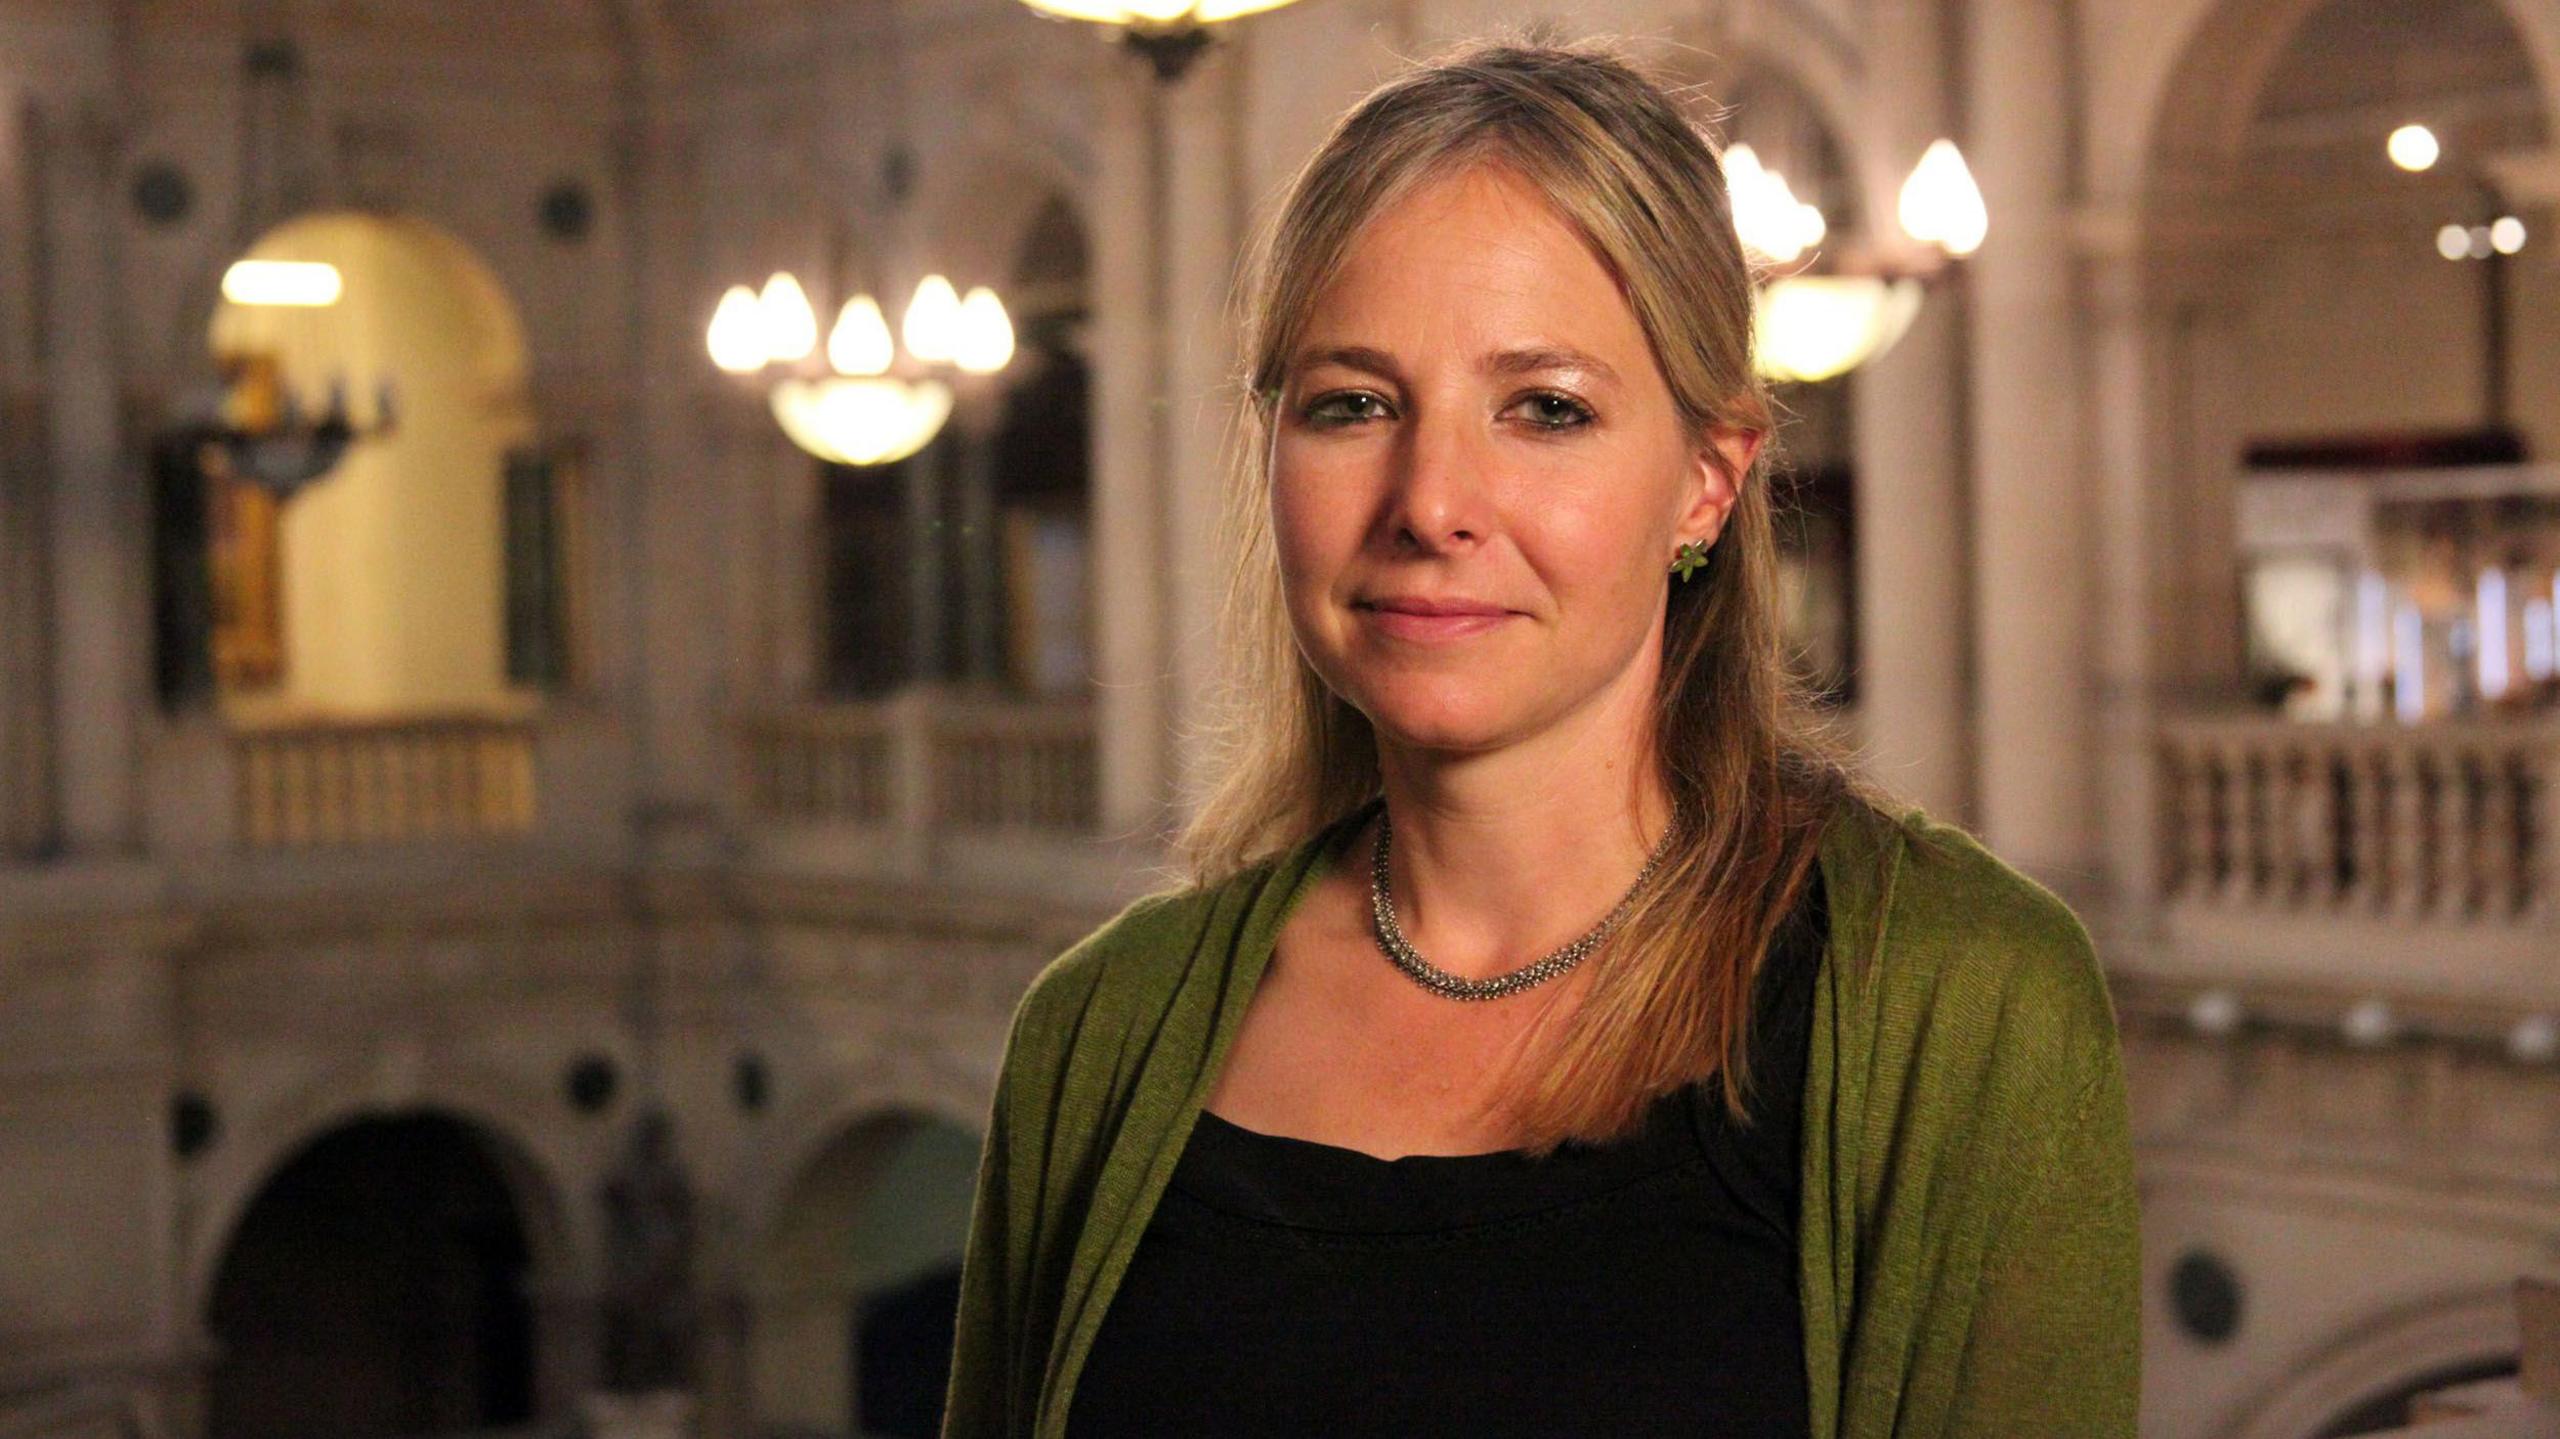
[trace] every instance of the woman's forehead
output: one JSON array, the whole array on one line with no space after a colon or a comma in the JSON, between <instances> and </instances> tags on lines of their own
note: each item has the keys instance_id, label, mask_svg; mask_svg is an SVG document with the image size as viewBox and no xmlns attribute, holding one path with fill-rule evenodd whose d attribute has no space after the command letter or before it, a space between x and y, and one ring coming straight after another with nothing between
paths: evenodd
<instances>
[{"instance_id":1,"label":"woman's forehead","mask_svg":"<svg viewBox=\"0 0 2560 1439\"><path fill-rule=\"evenodd\" d=\"M1614 273L1579 226L1562 214L1535 185L1505 166L1478 165L1427 180L1386 207L1358 232L1310 306L1293 362L1349 347L1391 351L1401 346L1455 347L1493 369L1517 371L1572 356L1621 369L1649 348Z\"/></svg>"}]
</instances>

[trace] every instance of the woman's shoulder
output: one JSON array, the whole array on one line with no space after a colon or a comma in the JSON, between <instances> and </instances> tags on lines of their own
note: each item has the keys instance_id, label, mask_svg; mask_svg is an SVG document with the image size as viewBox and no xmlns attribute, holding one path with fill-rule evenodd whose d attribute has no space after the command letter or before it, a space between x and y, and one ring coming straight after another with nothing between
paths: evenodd
<instances>
[{"instance_id":1,"label":"woman's shoulder","mask_svg":"<svg viewBox=\"0 0 2560 1439\"><path fill-rule=\"evenodd\" d=\"M1867 822L1890 849L1880 906L1870 926L1875 962L1867 967L1881 1039L1929 1047L1943 1063L1955 1052L1977 1050L2007 1072L2088 1075L2093 1060L2113 1051L2116 1019L2096 946L2081 918L2052 890L1998 856L1968 831L1913 809L1871 811Z\"/></svg>"},{"instance_id":2,"label":"woman's shoulder","mask_svg":"<svg viewBox=\"0 0 2560 1439\"><path fill-rule=\"evenodd\" d=\"M1210 898L1211 890L1184 884L1160 889L1131 900L1116 914L1048 961L1037 971L1017 1003L1014 1027L1017 1035L1045 1033L1086 1006L1105 982L1124 983L1160 966L1163 956L1175 949L1184 933L1197 931L1196 913Z\"/></svg>"},{"instance_id":3,"label":"woman's shoulder","mask_svg":"<svg viewBox=\"0 0 2560 1439\"><path fill-rule=\"evenodd\" d=\"M1037 972L1016 1005L1012 1046L1047 1050L1062 1046L1074 1033L1092 1029L1097 1018L1147 1022L1172 1003L1187 979L1200 978L1204 963L1222 972L1234 955L1275 932L1289 894L1318 856L1321 834L1210 882L1173 884L1129 901L1119 912L1049 961Z\"/></svg>"}]
</instances>

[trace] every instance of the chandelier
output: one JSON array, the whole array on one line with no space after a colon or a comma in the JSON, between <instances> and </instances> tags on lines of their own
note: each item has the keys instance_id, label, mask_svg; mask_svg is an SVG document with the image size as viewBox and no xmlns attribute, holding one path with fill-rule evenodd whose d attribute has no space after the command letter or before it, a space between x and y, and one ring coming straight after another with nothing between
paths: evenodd
<instances>
[{"instance_id":1,"label":"chandelier","mask_svg":"<svg viewBox=\"0 0 2560 1439\"><path fill-rule=\"evenodd\" d=\"M1052 17L1103 25L1115 29L1123 43L1149 61L1161 81L1176 81L1213 40L1211 26L1289 5L1293 0L1023 0L1031 9Z\"/></svg>"},{"instance_id":2,"label":"chandelier","mask_svg":"<svg viewBox=\"0 0 2560 1439\"><path fill-rule=\"evenodd\" d=\"M804 452L831 463L859 467L893 463L918 452L938 434L952 411L954 377L991 375L1005 368L1015 349L1011 322L994 290L979 285L962 297L947 278L933 273L921 280L902 317L903 360L879 302L866 292L844 301L821 347L816 311L803 285L788 272L776 272L759 291L737 284L724 293L710 323L706 343L715 366L733 376L767 378L769 407L783 433Z\"/></svg>"},{"instance_id":3,"label":"chandelier","mask_svg":"<svg viewBox=\"0 0 2560 1439\"><path fill-rule=\"evenodd\" d=\"M344 295L343 273L326 262L240 259L227 268L222 283L223 299L254 318L236 329L215 356L219 385L180 407L224 474L258 485L284 502L332 473L356 443L388 436L397 426L393 384L388 378L378 381L370 423L359 424L349 408L345 376L331 378L322 408L309 410L286 374L278 321L288 314L332 309Z\"/></svg>"},{"instance_id":4,"label":"chandelier","mask_svg":"<svg viewBox=\"0 0 2560 1439\"><path fill-rule=\"evenodd\" d=\"M1988 216L1983 197L1956 145L1941 138L1928 147L1900 188L1896 217L1915 262L1774 274L1760 285L1755 298L1756 360L1762 375L1772 380L1810 383L1833 379L1883 355L1902 337L1916 318L1928 285L1943 275L1951 262L1973 253L1987 236ZM1747 252L1769 268L1792 266L1824 241L1829 229L1818 207L1799 200L1781 172L1762 163L1750 145L1737 143L1724 150L1723 163L1736 229Z\"/></svg>"}]
</instances>

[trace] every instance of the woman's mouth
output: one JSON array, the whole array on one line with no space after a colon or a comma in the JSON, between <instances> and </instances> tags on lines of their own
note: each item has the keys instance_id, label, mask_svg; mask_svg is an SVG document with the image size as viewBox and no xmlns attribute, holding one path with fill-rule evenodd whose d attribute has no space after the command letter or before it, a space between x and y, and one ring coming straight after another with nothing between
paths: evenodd
<instances>
[{"instance_id":1,"label":"woman's mouth","mask_svg":"<svg viewBox=\"0 0 2560 1439\"><path fill-rule=\"evenodd\" d=\"M1501 607L1461 597L1435 597L1400 595L1356 602L1353 607L1375 631L1395 638L1425 642L1453 640L1478 634L1513 618L1513 613Z\"/></svg>"}]
</instances>

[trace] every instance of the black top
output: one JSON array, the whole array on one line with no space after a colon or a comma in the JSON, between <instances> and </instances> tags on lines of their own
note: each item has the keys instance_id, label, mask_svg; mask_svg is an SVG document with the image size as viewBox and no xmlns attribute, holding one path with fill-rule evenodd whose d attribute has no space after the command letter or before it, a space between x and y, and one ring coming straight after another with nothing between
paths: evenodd
<instances>
[{"instance_id":1,"label":"black top","mask_svg":"<svg viewBox=\"0 0 2560 1439\"><path fill-rule=\"evenodd\" d=\"M1519 1151L1382 1159L1353 1149L1248 1130L1203 1109L1107 1311L1073 1393L1067 1433L1077 1439L1141 1436L1694 1435L1771 1439L1808 1433L1797 1250L1801 1100L1814 988L1828 923L1818 869L1754 990L1752 1125L1734 1124L1713 1078L1659 1096L1640 1131L1610 1145L1564 1144L1543 1161Z\"/></svg>"}]
</instances>

